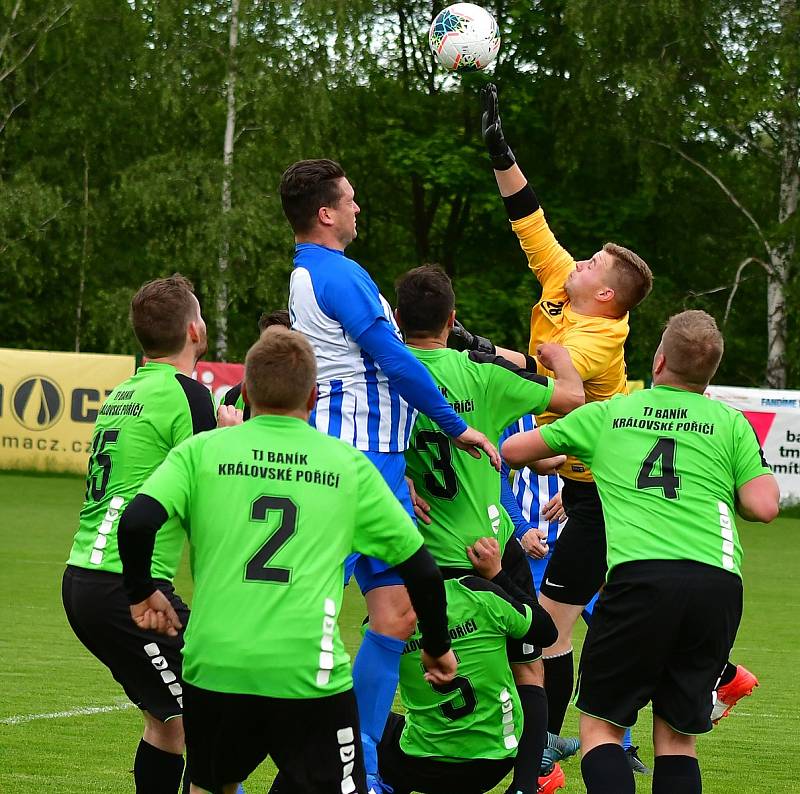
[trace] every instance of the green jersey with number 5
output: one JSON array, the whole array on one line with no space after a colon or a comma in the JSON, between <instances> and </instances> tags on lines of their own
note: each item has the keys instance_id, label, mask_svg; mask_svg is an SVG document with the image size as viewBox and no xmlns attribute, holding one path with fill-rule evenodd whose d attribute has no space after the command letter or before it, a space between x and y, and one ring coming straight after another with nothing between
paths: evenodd
<instances>
[{"instance_id":1,"label":"green jersey with number 5","mask_svg":"<svg viewBox=\"0 0 800 794\"><path fill-rule=\"evenodd\" d=\"M67 564L83 568L118 573L122 571L117 545L116 532L121 513L149 476L163 461L170 450L191 435L216 427L214 406L209 390L168 363L148 362L113 390L100 410L96 421L88 467L85 498L80 514L79 525ZM174 521L157 537L151 570L153 578L172 579L179 564L185 536L178 522Z\"/></svg>"},{"instance_id":2,"label":"green jersey with number 5","mask_svg":"<svg viewBox=\"0 0 800 794\"><path fill-rule=\"evenodd\" d=\"M474 575L445 581L449 634L459 664L456 678L444 685L432 685L423 678L419 632L415 633L406 644L400 664L400 694L406 713L406 722L400 741L401 748L410 756L455 759L498 759L515 755L523 724L521 705L507 657L506 642L508 637L521 638L528 632L531 622L531 607L513 604L503 589Z\"/></svg>"},{"instance_id":3,"label":"green jersey with number 5","mask_svg":"<svg viewBox=\"0 0 800 794\"><path fill-rule=\"evenodd\" d=\"M544 441L556 452L575 455L591 467L601 498L606 526L609 572L620 563L642 560L693 560L740 574L742 552L734 519L736 490L753 478L770 473L753 428L741 412L700 394L666 386L658 386L606 401L588 404L540 429Z\"/></svg>"},{"instance_id":4,"label":"green jersey with number 5","mask_svg":"<svg viewBox=\"0 0 800 794\"><path fill-rule=\"evenodd\" d=\"M513 525L500 500L500 477L483 454L478 460L460 449L427 417L421 414L417 418L406 454L407 471L419 495L431 505L430 524L418 523L427 547L441 567L472 568L466 553L466 547L482 537L496 537L502 549L513 533ZM507 426L527 413L541 414L548 406L554 387L554 380L521 369L500 357L482 353L444 349L426 350L410 347L411 351L427 369L445 398L469 426L482 432L495 444Z\"/></svg>"},{"instance_id":5,"label":"green jersey with number 5","mask_svg":"<svg viewBox=\"0 0 800 794\"><path fill-rule=\"evenodd\" d=\"M343 595L345 558L354 550L395 565L408 559L422 546L422 537L375 467L361 451L316 430L298 418L262 414L238 426L201 434L175 448L141 490L160 503L170 517L177 517L189 532L190 558L195 587L183 654L183 679L211 691L289 698L311 698L340 693L353 686L348 658L336 625Z\"/></svg>"}]
</instances>

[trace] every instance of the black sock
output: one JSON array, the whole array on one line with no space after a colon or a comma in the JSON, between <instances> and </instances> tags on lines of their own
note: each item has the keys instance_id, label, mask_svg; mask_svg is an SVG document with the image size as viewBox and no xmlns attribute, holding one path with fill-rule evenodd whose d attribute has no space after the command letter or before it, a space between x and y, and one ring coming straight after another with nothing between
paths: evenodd
<instances>
[{"instance_id":1,"label":"black sock","mask_svg":"<svg viewBox=\"0 0 800 794\"><path fill-rule=\"evenodd\" d=\"M146 742L142 738L137 749L134 765L134 776L137 794L177 794L181 781L184 765L183 755L178 755L161 750Z\"/></svg>"},{"instance_id":2,"label":"black sock","mask_svg":"<svg viewBox=\"0 0 800 794\"><path fill-rule=\"evenodd\" d=\"M735 678L737 671L737 666L728 661L720 677L718 687L729 684Z\"/></svg>"},{"instance_id":3,"label":"black sock","mask_svg":"<svg viewBox=\"0 0 800 794\"><path fill-rule=\"evenodd\" d=\"M612 743L599 745L584 755L581 762L581 772L586 786L587 794L635 794L635 787L634 776L624 751L620 744Z\"/></svg>"},{"instance_id":4,"label":"black sock","mask_svg":"<svg viewBox=\"0 0 800 794\"><path fill-rule=\"evenodd\" d=\"M548 711L548 731L556 735L560 735L566 711L572 695L573 687L573 650L564 654L543 659L545 678L545 689L547 697Z\"/></svg>"},{"instance_id":5,"label":"black sock","mask_svg":"<svg viewBox=\"0 0 800 794\"><path fill-rule=\"evenodd\" d=\"M684 755L664 755L655 757L652 788L653 794L702 794L702 785L699 764L696 758Z\"/></svg>"},{"instance_id":6,"label":"black sock","mask_svg":"<svg viewBox=\"0 0 800 794\"><path fill-rule=\"evenodd\" d=\"M523 731L518 746L511 789L524 794L537 794L542 754L547 742L547 720L548 716L547 699L544 688L534 685L518 685L517 690L520 697L524 719Z\"/></svg>"}]
</instances>

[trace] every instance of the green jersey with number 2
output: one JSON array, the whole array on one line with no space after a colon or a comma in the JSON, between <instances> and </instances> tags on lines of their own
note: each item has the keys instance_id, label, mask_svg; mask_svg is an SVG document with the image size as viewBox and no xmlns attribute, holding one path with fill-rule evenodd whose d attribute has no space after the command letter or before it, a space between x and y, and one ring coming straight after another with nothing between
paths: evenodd
<instances>
[{"instance_id":1,"label":"green jersey with number 2","mask_svg":"<svg viewBox=\"0 0 800 794\"><path fill-rule=\"evenodd\" d=\"M297 417L256 416L241 425L201 434L176 447L141 489L188 527L194 590L192 614L185 636L183 678L191 684L214 691L291 698L311 698L341 693L352 686L350 665L336 626L343 594L344 560L354 550L395 565L411 557L422 545L422 538L408 515L364 452L319 432Z\"/></svg>"},{"instance_id":2,"label":"green jersey with number 2","mask_svg":"<svg viewBox=\"0 0 800 794\"><path fill-rule=\"evenodd\" d=\"M430 524L418 523L427 547L440 566L471 568L465 547L482 537L496 537L502 549L513 533L513 525L500 501L500 477L484 455L477 459L455 447L449 438L427 417L420 414L416 421L406 455L407 470L419 495L431 505ZM411 351L428 370L437 386L456 412L472 427L482 432L495 444L507 426L527 413L541 414L548 406L554 387L554 380L522 370L499 357L486 354L448 349L424 350L412 347Z\"/></svg>"},{"instance_id":3,"label":"green jersey with number 2","mask_svg":"<svg viewBox=\"0 0 800 794\"><path fill-rule=\"evenodd\" d=\"M691 560L722 568L739 575L742 552L735 523L735 490L753 478L770 473L754 431L744 415L729 406L696 393L667 386L658 386L626 396L617 396L608 401L588 404L540 429L544 441L556 452L576 455L591 467L602 501L607 537L609 573L618 564L631 561L668 559Z\"/></svg>"},{"instance_id":4,"label":"green jersey with number 2","mask_svg":"<svg viewBox=\"0 0 800 794\"><path fill-rule=\"evenodd\" d=\"M508 637L521 638L529 631L532 613L527 605L520 613L501 589L477 576L445 581L449 632L453 650L459 662L456 678L444 685L432 685L423 679L419 633L415 633L406 644L400 664L400 694L406 713L406 724L399 743L408 755L452 759L498 759L515 755L523 723L521 705L507 657L506 642Z\"/></svg>"},{"instance_id":5,"label":"green jersey with number 2","mask_svg":"<svg viewBox=\"0 0 800 794\"><path fill-rule=\"evenodd\" d=\"M148 477L161 463L172 448L196 432L212 429L216 426L213 402L209 390L165 363L148 362L132 376L114 389L100 410L95 427L88 467L85 497L68 564L92 570L121 573L122 569L117 547L116 533L120 515ZM179 563L185 537L178 522L173 520L159 533L154 550L151 571L153 578L173 579Z\"/></svg>"}]
</instances>

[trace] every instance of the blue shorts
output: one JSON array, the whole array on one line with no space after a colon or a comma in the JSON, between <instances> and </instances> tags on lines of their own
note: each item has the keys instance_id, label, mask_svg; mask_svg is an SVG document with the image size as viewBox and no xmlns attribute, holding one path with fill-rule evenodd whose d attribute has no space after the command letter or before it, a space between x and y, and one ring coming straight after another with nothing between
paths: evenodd
<instances>
[{"instance_id":1,"label":"blue shorts","mask_svg":"<svg viewBox=\"0 0 800 794\"><path fill-rule=\"evenodd\" d=\"M345 584L347 584L354 573L362 593L365 594L369 591L378 587L404 584L402 578L386 562L357 553L349 555L345 563ZM413 506L405 477L406 464L404 454L391 452L387 453L364 451L364 453L376 467L398 500L412 518L416 520Z\"/></svg>"}]
</instances>

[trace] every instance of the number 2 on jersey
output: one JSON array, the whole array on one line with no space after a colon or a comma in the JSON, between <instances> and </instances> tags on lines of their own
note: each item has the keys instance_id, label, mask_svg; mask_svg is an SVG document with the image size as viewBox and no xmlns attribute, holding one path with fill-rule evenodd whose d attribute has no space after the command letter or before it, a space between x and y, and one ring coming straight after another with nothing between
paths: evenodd
<instances>
[{"instance_id":1,"label":"number 2 on jersey","mask_svg":"<svg viewBox=\"0 0 800 794\"><path fill-rule=\"evenodd\" d=\"M657 488L662 489L664 497L668 499L677 499L680 486L680 477L676 474L675 469L676 439L668 437L660 437L643 462L637 477L636 485L638 489ZM660 469L660 475L654 477L653 473L655 469Z\"/></svg>"},{"instance_id":2,"label":"number 2 on jersey","mask_svg":"<svg viewBox=\"0 0 800 794\"><path fill-rule=\"evenodd\" d=\"M452 450L448 436L442 432L430 430L423 430L418 433L415 439L414 445L417 451L422 452L430 449L432 458L431 463L433 471L427 471L424 475L424 481L427 489L433 496L449 500L454 499L459 489L458 481L452 463ZM441 482L434 472L441 472Z\"/></svg>"},{"instance_id":3,"label":"number 2 on jersey","mask_svg":"<svg viewBox=\"0 0 800 794\"><path fill-rule=\"evenodd\" d=\"M273 556L289 541L296 531L297 517L297 507L289 498L281 497L261 496L252 503L250 515L251 521L265 522L270 511L281 511L280 524L270 535L265 542L246 564L244 577L246 581L261 581L288 584L291 578L291 568L278 567L266 565Z\"/></svg>"}]
</instances>

